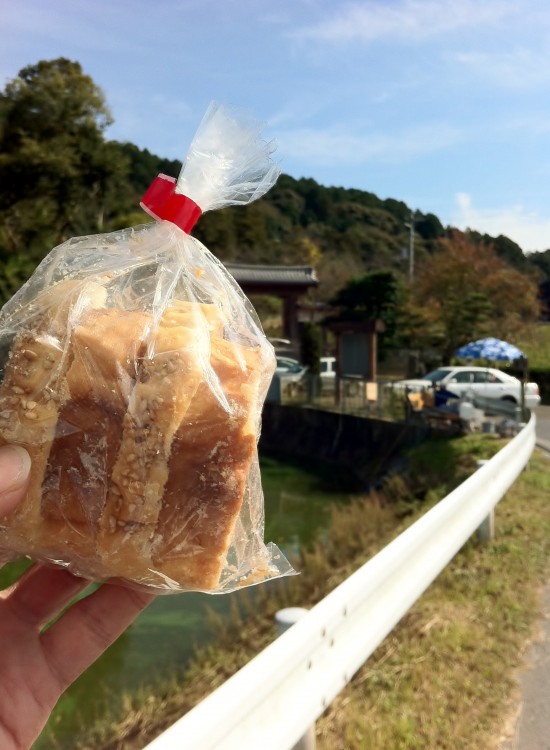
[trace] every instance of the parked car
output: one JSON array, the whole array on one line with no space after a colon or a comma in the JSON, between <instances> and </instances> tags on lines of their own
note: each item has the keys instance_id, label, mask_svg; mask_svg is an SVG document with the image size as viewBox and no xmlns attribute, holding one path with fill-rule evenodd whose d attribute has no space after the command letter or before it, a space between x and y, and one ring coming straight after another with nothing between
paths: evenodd
<instances>
[{"instance_id":1,"label":"parked car","mask_svg":"<svg viewBox=\"0 0 550 750\"><path fill-rule=\"evenodd\" d=\"M482 367L455 366L457 367L441 367L417 379L406 379L392 383L394 387L418 391L434 388L443 389L459 397L467 393L485 398L493 398L515 403L521 403L521 383L519 379L497 369ZM525 406L531 409L537 407L540 403L540 397L538 385L532 381L525 385Z\"/></svg>"},{"instance_id":2,"label":"parked car","mask_svg":"<svg viewBox=\"0 0 550 750\"><path fill-rule=\"evenodd\" d=\"M285 357L276 357L276 365L275 374L279 376L281 380L283 392L289 395L294 395L301 387L303 378L308 369L296 359Z\"/></svg>"},{"instance_id":3,"label":"parked car","mask_svg":"<svg viewBox=\"0 0 550 750\"><path fill-rule=\"evenodd\" d=\"M288 339L282 338L276 338L270 337L268 340L273 346L275 350L276 354L285 357L293 351L293 346L292 342Z\"/></svg>"}]
</instances>

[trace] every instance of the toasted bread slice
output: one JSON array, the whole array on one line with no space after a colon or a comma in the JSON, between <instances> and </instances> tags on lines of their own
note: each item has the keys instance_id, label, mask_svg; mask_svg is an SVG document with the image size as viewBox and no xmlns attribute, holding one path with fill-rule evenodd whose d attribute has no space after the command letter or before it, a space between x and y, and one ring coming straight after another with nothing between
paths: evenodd
<instances>
[{"instance_id":1,"label":"toasted bread slice","mask_svg":"<svg viewBox=\"0 0 550 750\"><path fill-rule=\"evenodd\" d=\"M111 475L105 511L100 522L99 553L111 575L151 578L151 545L169 472L168 464L174 437L187 412L202 379L204 361L208 354L209 328L200 311L203 306L188 304L168 308L159 320L147 342L148 351L142 358L123 422L121 444Z\"/></svg>"},{"instance_id":2,"label":"toasted bread slice","mask_svg":"<svg viewBox=\"0 0 550 750\"><path fill-rule=\"evenodd\" d=\"M70 362L67 319L76 304L82 309L103 305L106 291L96 283L60 282L42 294L34 305L36 313L28 315L27 326L16 335L4 371L4 377L0 386L0 442L22 445L29 452L32 463L31 484L25 499L15 510L0 522L4 529L0 534L3 545L16 552L45 557L57 545L44 534L41 506L42 488L49 456L58 422L59 411L69 396L64 375Z\"/></svg>"},{"instance_id":3,"label":"toasted bread slice","mask_svg":"<svg viewBox=\"0 0 550 750\"><path fill-rule=\"evenodd\" d=\"M41 511L45 535L62 540L73 557L77 556L82 568L97 555L97 538L99 526L104 513L109 491L109 480L121 447L123 420L135 382L136 366L151 317L145 313L108 309L89 311L75 328L72 336L71 363L66 373L67 399L60 411L55 436L51 448L42 489Z\"/></svg>"},{"instance_id":4,"label":"toasted bread slice","mask_svg":"<svg viewBox=\"0 0 550 750\"><path fill-rule=\"evenodd\" d=\"M241 509L251 463L256 454L256 438L261 406L258 393L261 370L260 351L213 337L210 364L225 396L225 403L216 397L216 392L206 380L202 382L176 434L169 464L169 476L164 493L153 546L153 568L188 588L214 589L218 584L236 521Z\"/></svg>"}]
</instances>

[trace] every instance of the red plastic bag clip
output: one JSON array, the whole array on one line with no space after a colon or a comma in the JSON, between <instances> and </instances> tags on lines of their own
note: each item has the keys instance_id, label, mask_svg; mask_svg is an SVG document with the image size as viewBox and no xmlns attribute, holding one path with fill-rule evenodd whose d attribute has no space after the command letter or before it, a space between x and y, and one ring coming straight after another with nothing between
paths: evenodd
<instances>
[{"instance_id":1,"label":"red plastic bag clip","mask_svg":"<svg viewBox=\"0 0 550 750\"><path fill-rule=\"evenodd\" d=\"M189 234L202 213L200 207L191 199L184 195L175 193L176 179L160 173L153 181L141 199L140 206L150 215L157 220L166 220L175 224Z\"/></svg>"}]
</instances>

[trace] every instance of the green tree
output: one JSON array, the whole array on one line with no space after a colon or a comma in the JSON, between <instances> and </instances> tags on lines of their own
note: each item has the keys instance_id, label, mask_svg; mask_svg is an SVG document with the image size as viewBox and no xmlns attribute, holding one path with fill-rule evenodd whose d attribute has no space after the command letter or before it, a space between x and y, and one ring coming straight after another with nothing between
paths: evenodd
<instances>
[{"instance_id":1,"label":"green tree","mask_svg":"<svg viewBox=\"0 0 550 750\"><path fill-rule=\"evenodd\" d=\"M79 63L60 58L25 67L0 95L0 252L3 258L20 251L37 262L55 245L72 236L102 230L110 198L116 197L117 188L124 182L127 166L119 148L104 140L104 131L111 120L102 92L83 71Z\"/></svg>"},{"instance_id":2,"label":"green tree","mask_svg":"<svg viewBox=\"0 0 550 750\"><path fill-rule=\"evenodd\" d=\"M339 319L348 321L374 319L379 319L384 322L388 337L395 333L396 315L402 296L401 285L396 275L390 271L376 271L350 280L332 300L332 304L340 309Z\"/></svg>"},{"instance_id":3,"label":"green tree","mask_svg":"<svg viewBox=\"0 0 550 750\"><path fill-rule=\"evenodd\" d=\"M301 325L300 330L300 343L301 349L300 353L301 361L308 369L311 374L316 376L320 375L321 369L320 358L322 354L322 348L321 331L318 325L309 322Z\"/></svg>"},{"instance_id":4,"label":"green tree","mask_svg":"<svg viewBox=\"0 0 550 750\"><path fill-rule=\"evenodd\" d=\"M311 402L321 392L321 366L322 344L321 330L319 326L311 322L307 322L300 325L300 357L301 361L308 369L307 375L308 393Z\"/></svg>"},{"instance_id":5,"label":"green tree","mask_svg":"<svg viewBox=\"0 0 550 750\"><path fill-rule=\"evenodd\" d=\"M23 255L13 255L4 262L0 264L0 300L2 303L8 300L19 289L26 279L30 277L34 269L34 263Z\"/></svg>"},{"instance_id":6,"label":"green tree","mask_svg":"<svg viewBox=\"0 0 550 750\"><path fill-rule=\"evenodd\" d=\"M433 213L429 213L422 216L415 221L415 231L423 238L427 240L432 240L443 236L445 231L439 219Z\"/></svg>"},{"instance_id":7,"label":"green tree","mask_svg":"<svg viewBox=\"0 0 550 750\"><path fill-rule=\"evenodd\" d=\"M430 345L439 348L443 361L448 363L456 349L470 340L489 335L504 338L513 337L539 318L538 286L534 279L510 266L500 258L492 245L473 242L471 238L455 230L449 237L440 241L438 251L418 265L415 282L401 317L404 337L410 346L421 348Z\"/></svg>"},{"instance_id":8,"label":"green tree","mask_svg":"<svg viewBox=\"0 0 550 750\"><path fill-rule=\"evenodd\" d=\"M528 259L533 268L538 270L543 281L550 279L550 250L548 249L543 251L535 252L529 254Z\"/></svg>"},{"instance_id":9,"label":"green tree","mask_svg":"<svg viewBox=\"0 0 550 750\"><path fill-rule=\"evenodd\" d=\"M248 249L264 245L267 239L265 221L261 209L256 202L249 205L232 207L231 209L233 222L238 236L239 245L244 249Z\"/></svg>"},{"instance_id":10,"label":"green tree","mask_svg":"<svg viewBox=\"0 0 550 750\"><path fill-rule=\"evenodd\" d=\"M371 319L377 319L383 321L385 330L379 337L379 352L382 357L395 340L399 312L403 299L403 288L396 274L390 271L377 271L352 279L346 284L330 302L339 309L337 319L343 321L365 321Z\"/></svg>"}]
</instances>

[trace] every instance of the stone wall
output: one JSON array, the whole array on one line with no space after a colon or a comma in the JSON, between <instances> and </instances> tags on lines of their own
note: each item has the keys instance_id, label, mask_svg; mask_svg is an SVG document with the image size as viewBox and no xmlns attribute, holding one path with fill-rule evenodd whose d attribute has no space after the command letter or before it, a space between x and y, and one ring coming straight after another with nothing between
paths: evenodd
<instances>
[{"instance_id":1,"label":"stone wall","mask_svg":"<svg viewBox=\"0 0 550 750\"><path fill-rule=\"evenodd\" d=\"M411 425L357 417L313 409L266 403L264 407L259 451L314 463L316 462L327 468L333 466L349 474L350 478L365 489L376 484L378 479L399 464L405 449L423 440L428 435L428 428L420 425Z\"/></svg>"}]
</instances>

